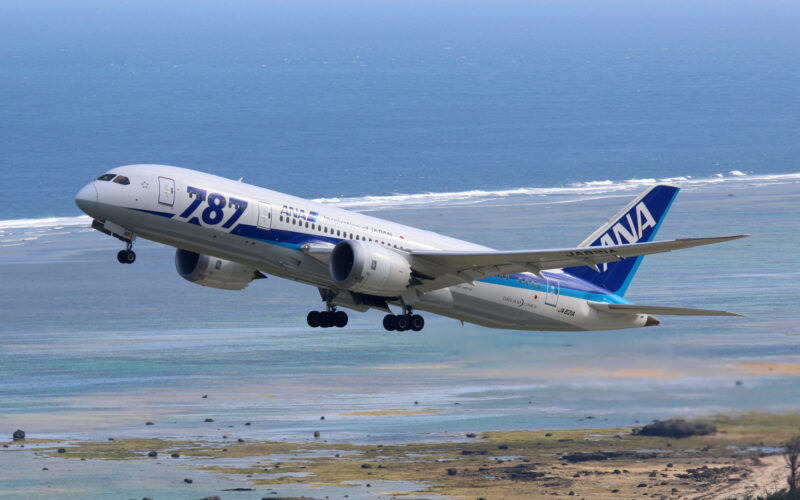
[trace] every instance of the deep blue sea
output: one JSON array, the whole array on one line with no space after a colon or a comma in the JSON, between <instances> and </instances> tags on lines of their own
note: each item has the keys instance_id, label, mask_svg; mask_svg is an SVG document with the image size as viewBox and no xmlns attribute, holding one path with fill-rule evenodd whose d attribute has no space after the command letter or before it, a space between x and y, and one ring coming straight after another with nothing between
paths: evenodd
<instances>
[{"instance_id":1,"label":"deep blue sea","mask_svg":"<svg viewBox=\"0 0 800 500\"><path fill-rule=\"evenodd\" d=\"M800 13L794 2L717 1L413 2L149 1L0 2L0 397L0 439L22 426L31 436L72 439L141 436L222 439L217 427L232 425L231 437L305 440L318 429L331 441L386 442L457 438L469 430L630 426L657 418L749 410L790 411L800 399L800 289L796 255L800 240ZM647 186L663 180L683 186L659 238L751 233L745 240L646 258L626 298L639 303L735 310L746 318L663 318L658 329L561 334L491 330L429 315L423 334L389 334L380 327L380 313L353 314L346 330L307 329L304 314L320 305L317 290L271 277L235 293L194 286L174 273L172 249L139 240L135 266L116 264L119 242L90 229L72 200L81 185L116 165L148 162L194 168L504 249L573 246ZM97 472L58 476L60 491L92 498L142 497L130 476L101 468ZM37 458L0 452L0 485L11 498L47 497ZM353 412L396 409L428 412L416 416L364 417ZM117 489L85 489L100 478ZM165 478L159 498L182 498L170 491ZM219 426L202 425L211 416Z\"/></svg>"}]
</instances>

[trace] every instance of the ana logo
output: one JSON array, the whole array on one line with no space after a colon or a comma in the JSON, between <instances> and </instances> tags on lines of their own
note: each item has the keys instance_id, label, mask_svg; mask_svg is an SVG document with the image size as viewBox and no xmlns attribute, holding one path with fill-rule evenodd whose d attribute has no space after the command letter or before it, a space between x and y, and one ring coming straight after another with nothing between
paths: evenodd
<instances>
[{"instance_id":1,"label":"ana logo","mask_svg":"<svg viewBox=\"0 0 800 500\"><path fill-rule=\"evenodd\" d=\"M634 209L626 214L624 219L621 219L612 226L611 229L601 236L600 243L603 246L637 243L641 240L646 229L651 228L655 228L656 224L655 220L644 203L640 202ZM602 271L607 271L608 263L602 264Z\"/></svg>"},{"instance_id":2,"label":"ana logo","mask_svg":"<svg viewBox=\"0 0 800 500\"><path fill-rule=\"evenodd\" d=\"M316 222L317 218L319 214L314 211L310 211L307 216L306 210L286 205L283 205L280 214L286 216L308 221L309 222Z\"/></svg>"}]
</instances>

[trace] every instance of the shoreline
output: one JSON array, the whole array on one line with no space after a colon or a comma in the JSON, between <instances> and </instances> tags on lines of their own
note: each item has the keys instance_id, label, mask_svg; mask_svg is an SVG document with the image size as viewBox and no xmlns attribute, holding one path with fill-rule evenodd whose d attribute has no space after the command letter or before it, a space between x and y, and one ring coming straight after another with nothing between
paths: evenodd
<instances>
[{"instance_id":1,"label":"shoreline","mask_svg":"<svg viewBox=\"0 0 800 500\"><path fill-rule=\"evenodd\" d=\"M35 463L55 480L65 480L70 473L50 474L66 463L70 470L101 463L125 475L133 464L159 469L166 474L165 480L185 496L157 486L149 490L144 484L138 497L167 498L186 498L186 494L201 496L217 494L226 499L236 490L236 498L291 497L324 498L373 498L379 496L410 498L529 498L550 497L601 498L636 497L714 499L763 495L783 488L787 470L779 451L782 442L800 432L800 413L771 414L745 413L732 416L719 415L705 420L718 428L712 435L674 438L633 434L631 429L589 429L469 432L458 440L396 444L364 444L326 443L324 435L304 442L262 441L238 438L232 433L223 441L150 439L136 438L104 441L60 442L33 440L1 443L4 461L20 452L36 455Z\"/></svg>"}]
</instances>

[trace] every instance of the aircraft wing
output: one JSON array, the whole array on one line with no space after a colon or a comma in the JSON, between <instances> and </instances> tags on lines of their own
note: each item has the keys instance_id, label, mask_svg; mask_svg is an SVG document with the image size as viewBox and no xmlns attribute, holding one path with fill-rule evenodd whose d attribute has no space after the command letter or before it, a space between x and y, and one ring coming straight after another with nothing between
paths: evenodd
<instances>
[{"instance_id":1,"label":"aircraft wing","mask_svg":"<svg viewBox=\"0 0 800 500\"><path fill-rule=\"evenodd\" d=\"M521 272L531 272L538 275L543 270L558 269L581 266L587 266L599 272L599 264L614 262L627 258L659 253L734 240L748 235L729 236L704 238L692 238L618 245L582 247L546 250L500 251L458 251L414 250L410 251L412 268L419 279L416 289L425 292L447 287L460 283L468 283L494 275Z\"/></svg>"}]
</instances>

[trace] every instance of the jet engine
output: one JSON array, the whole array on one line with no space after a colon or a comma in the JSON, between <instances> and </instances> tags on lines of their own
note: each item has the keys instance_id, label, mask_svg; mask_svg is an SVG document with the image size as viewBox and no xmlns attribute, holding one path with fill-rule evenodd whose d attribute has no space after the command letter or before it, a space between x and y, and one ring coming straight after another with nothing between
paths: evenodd
<instances>
[{"instance_id":1,"label":"jet engine","mask_svg":"<svg viewBox=\"0 0 800 500\"><path fill-rule=\"evenodd\" d=\"M400 295L409 285L412 272L409 262L400 254L389 249L374 243L355 240L344 240L336 245L331 254L329 264L330 275L334 282L346 289L351 291L386 297Z\"/></svg>"},{"instance_id":2,"label":"jet engine","mask_svg":"<svg viewBox=\"0 0 800 500\"><path fill-rule=\"evenodd\" d=\"M175 256L175 263L178 274L188 281L204 286L229 290L242 290L253 280L267 277L259 271L241 264L177 248Z\"/></svg>"}]
</instances>

